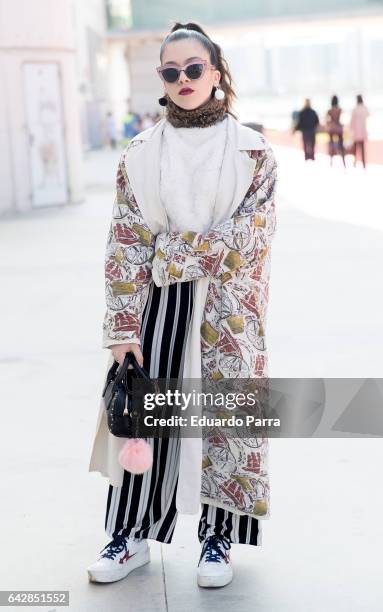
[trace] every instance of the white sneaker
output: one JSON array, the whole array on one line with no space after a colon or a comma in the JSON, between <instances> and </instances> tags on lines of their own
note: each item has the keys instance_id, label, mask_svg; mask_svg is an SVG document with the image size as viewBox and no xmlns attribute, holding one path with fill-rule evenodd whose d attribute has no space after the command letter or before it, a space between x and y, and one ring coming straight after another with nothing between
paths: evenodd
<instances>
[{"instance_id":1,"label":"white sneaker","mask_svg":"<svg viewBox=\"0 0 383 612\"><path fill-rule=\"evenodd\" d=\"M202 549L197 571L197 581L199 586L204 587L217 587L224 586L231 582L233 575L233 570L230 558L230 551L231 546L229 540L213 535L206 538L202 545Z\"/></svg>"},{"instance_id":2,"label":"white sneaker","mask_svg":"<svg viewBox=\"0 0 383 612\"><path fill-rule=\"evenodd\" d=\"M138 541L131 538L127 538L120 534L112 540L100 551L100 555L96 562L91 565L87 568L89 580L95 582L112 582L117 581L125 577L133 570L149 562L150 560L150 550L146 539Z\"/></svg>"}]
</instances>

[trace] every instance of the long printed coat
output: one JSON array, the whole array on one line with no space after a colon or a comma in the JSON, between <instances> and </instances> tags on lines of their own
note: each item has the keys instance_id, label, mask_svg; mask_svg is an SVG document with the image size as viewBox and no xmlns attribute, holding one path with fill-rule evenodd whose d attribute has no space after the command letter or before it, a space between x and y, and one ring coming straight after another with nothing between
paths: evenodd
<instances>
[{"instance_id":1,"label":"long printed coat","mask_svg":"<svg viewBox=\"0 0 383 612\"><path fill-rule=\"evenodd\" d=\"M243 126L229 116L232 143L238 146L237 155L245 155L252 160L252 178L245 195L233 215L204 234L196 232L155 232L156 221L146 219L140 209L130 180L127 153L131 148L144 147L165 120L134 137L121 155L116 182L116 196L107 243L105 266L105 280L107 309L103 325L103 347L108 348L116 344L140 341L141 317L151 281L162 287L177 282L208 278L207 296L200 328L202 379L214 381L226 378L250 378L267 377L267 354L265 335L270 269L271 242L276 229L275 207L276 163L273 152L263 136ZM201 500L234 512L264 518L269 516L269 485L267 461L268 438L228 438L213 430L204 438L202 462ZM94 444L89 471L99 471L108 476L105 458ZM101 441L100 427L103 418L101 405L97 431Z\"/></svg>"}]
</instances>

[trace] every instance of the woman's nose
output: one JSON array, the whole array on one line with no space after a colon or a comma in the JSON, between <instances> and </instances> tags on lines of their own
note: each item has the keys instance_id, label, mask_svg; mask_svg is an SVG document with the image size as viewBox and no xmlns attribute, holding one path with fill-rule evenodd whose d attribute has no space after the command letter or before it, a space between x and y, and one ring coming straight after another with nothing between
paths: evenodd
<instances>
[{"instance_id":1,"label":"woman's nose","mask_svg":"<svg viewBox=\"0 0 383 612\"><path fill-rule=\"evenodd\" d=\"M180 71L179 77L178 79L179 83L188 82L189 82L189 79L186 74L184 70L182 68Z\"/></svg>"}]
</instances>

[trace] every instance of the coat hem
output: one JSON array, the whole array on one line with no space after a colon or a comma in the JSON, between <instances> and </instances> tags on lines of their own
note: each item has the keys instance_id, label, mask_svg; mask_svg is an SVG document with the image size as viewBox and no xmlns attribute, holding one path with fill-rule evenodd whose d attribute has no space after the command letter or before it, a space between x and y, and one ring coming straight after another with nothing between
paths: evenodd
<instances>
[{"instance_id":1,"label":"coat hem","mask_svg":"<svg viewBox=\"0 0 383 612\"><path fill-rule=\"evenodd\" d=\"M215 499L209 498L210 497L201 496L201 503L205 503L228 511L234 514L237 514L242 516L246 516L260 520L267 520L271 517L268 515L258 515L244 512L232 507L227 504L220 502Z\"/></svg>"},{"instance_id":2,"label":"coat hem","mask_svg":"<svg viewBox=\"0 0 383 612\"><path fill-rule=\"evenodd\" d=\"M108 480L109 484L115 487L121 487L123 483L121 481L117 481L112 479L109 473L105 472L100 468L99 468L93 467L95 468L90 468L88 469L88 473L98 473L104 478Z\"/></svg>"}]
</instances>

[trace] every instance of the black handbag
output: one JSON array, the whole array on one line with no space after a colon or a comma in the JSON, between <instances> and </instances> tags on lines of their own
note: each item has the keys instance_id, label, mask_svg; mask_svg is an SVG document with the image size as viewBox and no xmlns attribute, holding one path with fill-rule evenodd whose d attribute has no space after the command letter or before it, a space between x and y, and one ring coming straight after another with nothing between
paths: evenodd
<instances>
[{"instance_id":1,"label":"black handbag","mask_svg":"<svg viewBox=\"0 0 383 612\"><path fill-rule=\"evenodd\" d=\"M109 370L102 395L104 399L107 416L107 422L110 433L118 437L134 438L137 437L137 430L138 426L137 419L141 414L134 410L132 406L133 398L132 379L135 377L140 377L151 383L154 388L154 392L158 392L158 387L156 381L152 380L146 370L138 364L133 353L127 352L123 364L119 370L119 363L115 361ZM128 367L131 362L133 367L129 369Z\"/></svg>"}]
</instances>

